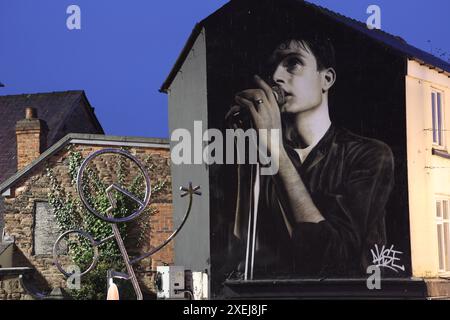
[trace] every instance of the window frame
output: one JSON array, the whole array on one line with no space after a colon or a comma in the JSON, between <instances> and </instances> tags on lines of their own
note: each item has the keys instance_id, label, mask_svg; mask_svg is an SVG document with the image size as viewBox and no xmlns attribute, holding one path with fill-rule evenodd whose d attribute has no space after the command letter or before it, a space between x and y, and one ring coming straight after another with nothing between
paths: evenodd
<instances>
[{"instance_id":1,"label":"window frame","mask_svg":"<svg viewBox=\"0 0 450 320\"><path fill-rule=\"evenodd\" d=\"M450 196L436 196L434 202L436 233L437 238L438 258L438 274L450 274ZM440 214L438 214L438 204L440 204ZM438 230L441 225L441 234ZM446 212L446 217L444 217L444 212Z\"/></svg>"},{"instance_id":2,"label":"window frame","mask_svg":"<svg viewBox=\"0 0 450 320\"><path fill-rule=\"evenodd\" d=\"M446 118L444 102L444 93L442 90L432 87L430 92L431 104L431 120L432 124L431 128L432 134L432 142L433 146L442 149L446 150L446 125L445 120Z\"/></svg>"}]
</instances>

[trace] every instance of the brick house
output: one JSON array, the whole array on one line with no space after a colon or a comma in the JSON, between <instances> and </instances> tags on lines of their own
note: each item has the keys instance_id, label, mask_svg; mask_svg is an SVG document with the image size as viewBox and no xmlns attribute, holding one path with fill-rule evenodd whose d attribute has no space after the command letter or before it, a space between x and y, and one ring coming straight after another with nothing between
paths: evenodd
<instances>
[{"instance_id":1,"label":"brick house","mask_svg":"<svg viewBox=\"0 0 450 320\"><path fill-rule=\"evenodd\" d=\"M36 286L42 289L46 288L65 287L65 279L53 264L52 251L53 244L59 234L53 214L48 204L47 195L49 191L49 178L46 174L48 168L54 171L66 192L76 193L68 175L68 160L69 150L80 152L85 157L98 149L125 147L141 161L146 157L151 156L153 168L149 174L153 186L155 182L164 180L168 182L157 198L152 197L150 205L156 207L157 213L150 218L150 246L156 246L166 239L170 235L172 228L172 199L170 190L169 149L168 143L162 139L118 137L99 135L77 134L69 134L54 145L30 164L0 186L0 190L4 197L4 209L5 233L15 241L12 263L15 267L31 267L36 269ZM18 279L3 280L3 286L0 278L0 299L23 299L28 298L18 283ZM173 263L171 244L153 256L149 264L149 259L143 260L141 267L148 271L156 269L156 265ZM151 272L146 275L139 277L143 291L152 289ZM108 175L106 167L100 167L100 175Z\"/></svg>"},{"instance_id":2,"label":"brick house","mask_svg":"<svg viewBox=\"0 0 450 320\"><path fill-rule=\"evenodd\" d=\"M66 135L70 133L81 133L104 134L104 131L95 114L94 109L90 104L84 91L66 91L56 92L0 96L0 184L38 157L44 151ZM39 148L33 148L33 154L25 147L33 141L39 144ZM2 210L2 204L0 199L0 243L3 227ZM6 245L0 247L0 253L6 249Z\"/></svg>"},{"instance_id":3,"label":"brick house","mask_svg":"<svg viewBox=\"0 0 450 320\"><path fill-rule=\"evenodd\" d=\"M3 241L0 247L0 267L28 267L34 270L32 279L34 287L43 292L56 288L66 286L66 280L53 264L52 247L60 233L55 221L53 212L48 203L48 194L50 190L50 179L47 174L47 169L51 169L66 192L77 194L68 174L68 158L71 151L79 152L85 157L95 151L104 148L125 148L143 162L150 155L153 169L149 173L152 186L157 182L166 181L166 185L156 198L152 196L150 204L155 207L157 214L150 217L150 233L148 241L141 249L143 251L164 241L172 232L172 203L169 162L170 158L168 141L161 139L105 136L97 134L69 133L51 145L42 138L47 132L51 132L51 125L45 125L47 121L37 118L34 110L27 108L26 119L17 121L16 127L17 143L17 167L19 171L0 184L0 214L4 222ZM144 292L151 292L153 284L151 270L156 269L156 265L173 263L172 245L170 245L148 259L143 260L138 270L148 271L139 277ZM0 299L30 299L21 286L16 274L15 276L0 277ZM103 177L108 176L109 167L101 164L98 168L99 175ZM75 119L68 116L66 126L71 129L70 124ZM83 93L78 99L85 98ZM59 136L60 132L56 129L59 133L51 136ZM98 131L103 130L98 125ZM46 118L52 123L50 118Z\"/></svg>"}]
</instances>

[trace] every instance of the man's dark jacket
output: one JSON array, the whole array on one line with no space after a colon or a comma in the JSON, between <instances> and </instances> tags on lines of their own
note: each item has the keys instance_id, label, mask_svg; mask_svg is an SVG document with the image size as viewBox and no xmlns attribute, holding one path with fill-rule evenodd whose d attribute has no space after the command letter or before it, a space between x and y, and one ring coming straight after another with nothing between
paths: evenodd
<instances>
[{"instance_id":1,"label":"man's dark jacket","mask_svg":"<svg viewBox=\"0 0 450 320\"><path fill-rule=\"evenodd\" d=\"M325 135L313 149L303 164L294 149L287 144L285 146L289 156L301 177L314 203L325 219L319 223L294 223L285 194L277 189L272 176L261 176L261 187L259 201L255 263L255 277L270 277L288 275L311 277L360 276L365 274L367 266L372 264L370 251L376 243L380 248L386 242L385 207L394 184L394 159L390 148L383 142L356 135L345 129L331 125ZM251 171L248 165L239 169L239 177L234 234L242 249L246 247L247 224L252 191L250 180ZM292 224L292 232L290 235L282 216L281 209L285 212ZM245 257L243 249L235 252Z\"/></svg>"}]
</instances>

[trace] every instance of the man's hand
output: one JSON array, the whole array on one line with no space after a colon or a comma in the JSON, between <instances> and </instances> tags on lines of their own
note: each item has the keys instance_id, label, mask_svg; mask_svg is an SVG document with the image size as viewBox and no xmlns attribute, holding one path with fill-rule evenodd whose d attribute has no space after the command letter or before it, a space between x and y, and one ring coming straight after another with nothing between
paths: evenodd
<instances>
[{"instance_id":1,"label":"man's hand","mask_svg":"<svg viewBox=\"0 0 450 320\"><path fill-rule=\"evenodd\" d=\"M271 154L280 152L279 148L282 148L282 130L280 110L272 90L268 84L258 76L254 75L254 79L259 88L245 90L236 94L235 99L236 103L241 107L248 109L250 113L255 129L267 129L267 135L261 135L259 138L261 139L261 143L267 147L267 149ZM278 130L279 137L278 146L271 146L270 132L275 129Z\"/></svg>"},{"instance_id":2,"label":"man's hand","mask_svg":"<svg viewBox=\"0 0 450 320\"><path fill-rule=\"evenodd\" d=\"M274 177L274 182L279 194L285 198L285 208L294 216L288 217L283 212L283 217L290 234L292 230L291 220L295 223L301 223L305 222L316 223L325 220L313 202L310 195L299 174L286 152L282 142L282 133L281 116L279 108L271 87L259 77L255 75L255 81L259 88L246 90L239 93L235 96L235 101L240 105L233 107L232 112L237 112L239 108L245 108L249 110L255 129L279 130L279 137L278 146L270 146L270 136L259 135L261 140L266 140L261 142L266 143L267 149L270 151L272 160L278 159L279 163L277 167L279 167L278 173Z\"/></svg>"}]
</instances>

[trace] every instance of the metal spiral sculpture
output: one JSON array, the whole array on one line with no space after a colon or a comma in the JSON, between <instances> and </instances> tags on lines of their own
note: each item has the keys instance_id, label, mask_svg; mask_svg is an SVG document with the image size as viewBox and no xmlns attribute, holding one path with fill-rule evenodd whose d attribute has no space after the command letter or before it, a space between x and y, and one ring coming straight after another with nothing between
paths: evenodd
<instances>
[{"instance_id":1,"label":"metal spiral sculpture","mask_svg":"<svg viewBox=\"0 0 450 320\"><path fill-rule=\"evenodd\" d=\"M129 222L137 218L146 208L150 202L151 190L150 179L144 167L139 160L128 152L120 149L107 148L95 152L91 154L84 160L79 169L77 177L77 190L83 204L91 214L104 221L110 223L113 231L111 235L103 239L99 240L94 239L90 234L82 230L69 230L60 235L54 244L53 251L54 262L59 271L67 278L74 274L66 271L60 263L58 251L61 241L68 236L72 234L77 234L88 240L93 249L94 256L92 262L88 268L79 274L80 277L88 273L96 267L99 257L99 246L112 239L115 239L126 267L126 273L119 272L112 270L108 271L108 276L112 278L118 278L131 281L138 301L142 300L143 296L134 270L133 265L157 252L167 245L179 232L183 227L191 212L194 195L201 195L199 186L193 187L191 181L187 187L179 187L182 192L181 197L189 196L189 203L183 219L179 227L163 242L155 247L150 251L138 257L130 258L125 247L123 239L116 224L121 223ZM93 208L85 197L83 185L85 171L89 163L98 156L107 154L116 154L125 157L136 164L144 177L145 189L145 194L144 199L141 199L121 186L114 183L109 186L105 191L110 202L111 206L103 213L99 212ZM113 190L123 193L138 204L138 208L128 216L119 218L115 218L111 213L116 207L116 202L112 193ZM49 295L46 295L35 291L25 282L23 276L20 279L25 290L36 299L50 299Z\"/></svg>"}]
</instances>

